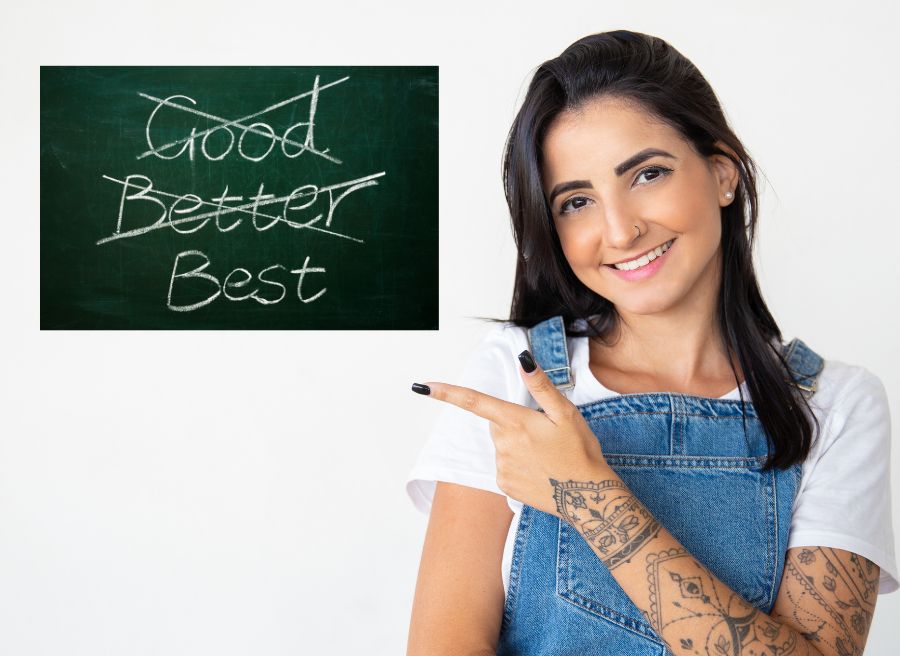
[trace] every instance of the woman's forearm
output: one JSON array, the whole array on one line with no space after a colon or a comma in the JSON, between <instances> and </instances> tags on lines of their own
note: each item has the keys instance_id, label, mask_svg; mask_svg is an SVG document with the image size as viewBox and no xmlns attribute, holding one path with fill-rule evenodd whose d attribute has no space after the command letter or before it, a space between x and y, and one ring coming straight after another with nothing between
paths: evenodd
<instances>
[{"instance_id":1,"label":"woman's forearm","mask_svg":"<svg viewBox=\"0 0 900 656\"><path fill-rule=\"evenodd\" d=\"M711 654L734 655L741 654L768 655L823 656L796 628L760 611L741 597L692 556L630 491L619 476L606 464L598 470L598 476L589 481L552 481L558 513L582 535L622 588L675 655ZM698 513L703 512L702 500L695 500ZM741 549L741 545L722 545L727 548Z\"/></svg>"}]
</instances>

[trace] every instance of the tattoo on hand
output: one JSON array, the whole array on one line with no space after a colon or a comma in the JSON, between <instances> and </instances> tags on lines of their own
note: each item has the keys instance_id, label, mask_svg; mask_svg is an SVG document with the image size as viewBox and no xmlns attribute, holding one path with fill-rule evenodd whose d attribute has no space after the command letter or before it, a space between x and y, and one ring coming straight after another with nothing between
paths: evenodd
<instances>
[{"instance_id":1,"label":"tattoo on hand","mask_svg":"<svg viewBox=\"0 0 900 656\"><path fill-rule=\"evenodd\" d=\"M570 524L579 531L594 548L604 563L611 569L628 560L659 532L660 524L637 498L619 481L610 480L595 482L558 481L550 478L558 513Z\"/></svg>"}]
</instances>

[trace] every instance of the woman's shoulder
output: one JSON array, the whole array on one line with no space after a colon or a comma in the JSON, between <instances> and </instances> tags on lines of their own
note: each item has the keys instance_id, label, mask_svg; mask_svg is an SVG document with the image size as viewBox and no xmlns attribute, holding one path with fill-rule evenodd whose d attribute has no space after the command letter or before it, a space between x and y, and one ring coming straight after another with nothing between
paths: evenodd
<instances>
[{"instance_id":1,"label":"woman's shoulder","mask_svg":"<svg viewBox=\"0 0 900 656\"><path fill-rule=\"evenodd\" d=\"M873 386L884 386L879 376L865 366L829 358L824 358L824 365L819 380L819 388L823 387L842 394L850 391Z\"/></svg>"},{"instance_id":2,"label":"woman's shoulder","mask_svg":"<svg viewBox=\"0 0 900 656\"><path fill-rule=\"evenodd\" d=\"M889 400L886 389L880 377L866 366L835 358L823 357L823 365L816 382L816 391L809 400L810 406L822 424L821 439L815 439L810 458L816 458L839 442L846 443L853 442L859 448L864 441L877 450L888 448L891 433Z\"/></svg>"},{"instance_id":3,"label":"woman's shoulder","mask_svg":"<svg viewBox=\"0 0 900 656\"><path fill-rule=\"evenodd\" d=\"M860 401L873 395L886 396L884 385L880 377L865 366L834 358L822 356L822 367L816 381L816 391L810 401L823 412L846 411Z\"/></svg>"}]
</instances>

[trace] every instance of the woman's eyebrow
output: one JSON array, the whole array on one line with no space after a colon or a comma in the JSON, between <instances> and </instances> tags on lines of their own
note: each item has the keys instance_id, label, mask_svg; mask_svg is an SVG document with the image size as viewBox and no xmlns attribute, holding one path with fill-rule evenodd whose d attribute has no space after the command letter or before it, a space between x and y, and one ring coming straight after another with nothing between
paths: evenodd
<instances>
[{"instance_id":1,"label":"woman's eyebrow","mask_svg":"<svg viewBox=\"0 0 900 656\"><path fill-rule=\"evenodd\" d=\"M614 171L617 177L620 177L630 170L645 161L655 156L666 157L677 160L678 158L666 151L656 148L647 148L632 156L615 167ZM554 198L560 194L572 189L583 188L593 189L592 183L588 180L575 180L557 184L550 193L548 203L552 204Z\"/></svg>"},{"instance_id":2,"label":"woman's eyebrow","mask_svg":"<svg viewBox=\"0 0 900 656\"><path fill-rule=\"evenodd\" d=\"M628 171L648 159L655 156L659 156L671 158L677 160L677 157L663 150L655 148L647 148L632 156L620 164L616 166L614 170L617 176L620 177Z\"/></svg>"},{"instance_id":3,"label":"woman's eyebrow","mask_svg":"<svg viewBox=\"0 0 900 656\"><path fill-rule=\"evenodd\" d=\"M588 180L575 180L557 184L552 191L549 198L548 203L552 204L555 197L560 194L572 189L583 188L593 189L592 183Z\"/></svg>"}]
</instances>

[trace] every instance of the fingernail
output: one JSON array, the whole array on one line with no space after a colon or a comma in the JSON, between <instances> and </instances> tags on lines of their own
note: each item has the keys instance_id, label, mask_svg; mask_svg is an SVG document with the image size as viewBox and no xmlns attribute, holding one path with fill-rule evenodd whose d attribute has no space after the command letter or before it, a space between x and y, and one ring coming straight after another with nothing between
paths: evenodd
<instances>
[{"instance_id":1,"label":"fingernail","mask_svg":"<svg viewBox=\"0 0 900 656\"><path fill-rule=\"evenodd\" d=\"M413 383L411 389L415 392L419 394L426 395L430 395L431 391L430 387L426 385L418 383Z\"/></svg>"},{"instance_id":2,"label":"fingernail","mask_svg":"<svg viewBox=\"0 0 900 656\"><path fill-rule=\"evenodd\" d=\"M532 373L536 369L536 365L529 351L526 349L517 356L523 368L526 373Z\"/></svg>"}]
</instances>

